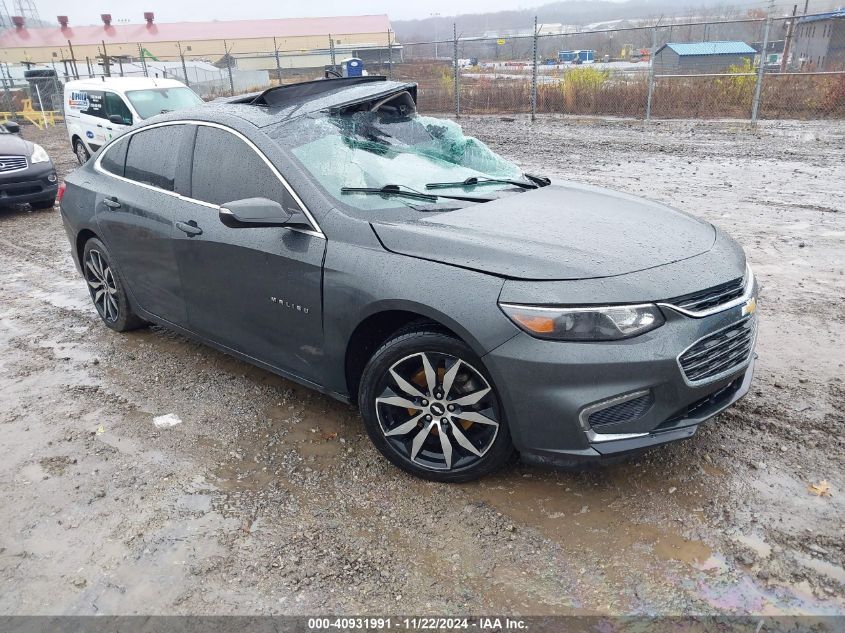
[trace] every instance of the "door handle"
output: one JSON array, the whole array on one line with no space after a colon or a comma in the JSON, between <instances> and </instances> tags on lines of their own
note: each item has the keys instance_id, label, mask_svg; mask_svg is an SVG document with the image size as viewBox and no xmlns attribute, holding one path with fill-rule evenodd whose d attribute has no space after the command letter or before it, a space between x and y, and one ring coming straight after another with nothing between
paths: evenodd
<instances>
[{"instance_id":1,"label":"door handle","mask_svg":"<svg viewBox=\"0 0 845 633\"><path fill-rule=\"evenodd\" d=\"M187 223L181 222L176 222L176 227L185 233L190 236L194 236L202 234L202 229L196 225L195 221L191 221Z\"/></svg>"},{"instance_id":2,"label":"door handle","mask_svg":"<svg viewBox=\"0 0 845 633\"><path fill-rule=\"evenodd\" d=\"M113 198L108 198L104 199L103 203L111 209L117 209L121 207L121 204L116 197L111 197Z\"/></svg>"}]
</instances>

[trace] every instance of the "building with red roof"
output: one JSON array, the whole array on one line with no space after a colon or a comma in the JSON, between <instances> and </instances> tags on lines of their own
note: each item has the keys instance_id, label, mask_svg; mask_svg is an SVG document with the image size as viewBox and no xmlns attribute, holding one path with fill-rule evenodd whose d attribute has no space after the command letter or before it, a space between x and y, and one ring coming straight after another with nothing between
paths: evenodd
<instances>
[{"instance_id":1,"label":"building with red roof","mask_svg":"<svg viewBox=\"0 0 845 633\"><path fill-rule=\"evenodd\" d=\"M28 28L21 18L14 18L15 26L0 33L0 60L9 64L55 63L74 58L81 73L86 63L97 64L104 52L110 59L121 58L128 61L144 55L162 60L195 59L218 62L228 54L237 67L247 69L276 68L277 51L281 68L316 67L327 63L332 47L338 59L349 56L386 59L394 50L394 38L387 15L379 15L196 22L158 23L152 13L144 13L145 22L138 24L112 24L111 15L103 14L101 26L73 26L66 16L59 16L56 27Z\"/></svg>"}]
</instances>

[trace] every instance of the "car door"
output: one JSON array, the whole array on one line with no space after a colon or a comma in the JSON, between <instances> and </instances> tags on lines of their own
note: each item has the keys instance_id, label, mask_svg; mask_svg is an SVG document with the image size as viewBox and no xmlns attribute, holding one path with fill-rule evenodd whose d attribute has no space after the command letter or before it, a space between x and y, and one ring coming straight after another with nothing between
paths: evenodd
<instances>
[{"instance_id":1,"label":"car door","mask_svg":"<svg viewBox=\"0 0 845 633\"><path fill-rule=\"evenodd\" d=\"M104 103L104 92L100 90L90 90L86 89L83 93L85 97L85 107L80 110L80 123L84 136L84 141L88 148L91 154L100 149L108 140L105 127L106 119Z\"/></svg>"},{"instance_id":2,"label":"car door","mask_svg":"<svg viewBox=\"0 0 845 633\"><path fill-rule=\"evenodd\" d=\"M104 112L105 116L103 124L105 127L105 134L108 140L120 134L133 123L133 116L128 106L121 95L111 91L104 91ZM122 123L115 123L110 120L114 115L121 117Z\"/></svg>"},{"instance_id":3,"label":"car door","mask_svg":"<svg viewBox=\"0 0 845 633\"><path fill-rule=\"evenodd\" d=\"M321 296L322 262L326 240L316 227L250 227L225 224L220 217L220 206L230 201L254 197L264 197L278 202L291 211L302 211L301 205L278 171L246 137L228 128L197 124L190 181L194 207L181 209L177 216L176 248L191 328L195 332L282 370L318 382L316 366L323 346Z\"/></svg>"},{"instance_id":4,"label":"car door","mask_svg":"<svg viewBox=\"0 0 845 633\"><path fill-rule=\"evenodd\" d=\"M187 163L192 148L185 124L170 124L142 129L120 139L104 151L95 167L106 177L97 202L96 219L106 245L115 259L133 298L143 310L176 325L187 326L187 316L173 240L175 217L181 206L189 204L176 193L177 183L188 178Z\"/></svg>"}]
</instances>

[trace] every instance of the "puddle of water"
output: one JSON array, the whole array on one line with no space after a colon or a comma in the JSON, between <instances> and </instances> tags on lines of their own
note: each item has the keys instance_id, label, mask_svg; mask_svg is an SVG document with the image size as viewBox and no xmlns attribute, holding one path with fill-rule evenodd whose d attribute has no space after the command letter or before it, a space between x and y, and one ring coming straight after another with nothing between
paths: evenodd
<instances>
[{"instance_id":1,"label":"puddle of water","mask_svg":"<svg viewBox=\"0 0 845 633\"><path fill-rule=\"evenodd\" d=\"M837 565L828 562L796 551L793 556L800 564L813 570L841 584L845 585L845 569Z\"/></svg>"},{"instance_id":2,"label":"puddle of water","mask_svg":"<svg viewBox=\"0 0 845 633\"><path fill-rule=\"evenodd\" d=\"M526 523L539 529L548 537L568 547L584 548L597 553L626 551L638 547L650 548L653 554L659 558L690 563L702 563L711 557L711 549L701 541L687 539L674 531L647 524L633 523L624 508L624 502L633 492L611 483L620 473L612 472L601 474L610 477L597 486L574 476L554 475L517 479L510 478L507 482L491 485L483 481L476 485L475 492L484 501L506 513L515 521Z\"/></svg>"},{"instance_id":3,"label":"puddle of water","mask_svg":"<svg viewBox=\"0 0 845 633\"><path fill-rule=\"evenodd\" d=\"M771 555L772 549L770 545L759 535L753 533L751 534L741 534L734 537L734 540L749 548L761 558L766 559Z\"/></svg>"},{"instance_id":4,"label":"puddle of water","mask_svg":"<svg viewBox=\"0 0 845 633\"><path fill-rule=\"evenodd\" d=\"M748 576L742 576L735 582L723 582L717 583L702 581L696 583L696 595L721 612L753 613L762 616L840 615L842 606L832 602L823 602L814 597L810 585L805 581L789 585L772 585L767 587L758 585Z\"/></svg>"}]
</instances>

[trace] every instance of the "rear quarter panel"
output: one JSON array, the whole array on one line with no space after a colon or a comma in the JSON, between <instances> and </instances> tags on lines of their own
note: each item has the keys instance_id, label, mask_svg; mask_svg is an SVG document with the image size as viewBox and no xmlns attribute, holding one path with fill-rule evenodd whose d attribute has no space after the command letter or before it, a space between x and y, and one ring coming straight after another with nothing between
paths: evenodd
<instances>
[{"instance_id":1,"label":"rear quarter panel","mask_svg":"<svg viewBox=\"0 0 845 633\"><path fill-rule=\"evenodd\" d=\"M98 177L91 170L91 161L86 165L72 172L65 179L66 189L60 204L61 217L68 237L71 251L78 270L81 272L79 237L85 232L89 231L97 235L95 212L97 194L91 183Z\"/></svg>"}]
</instances>

